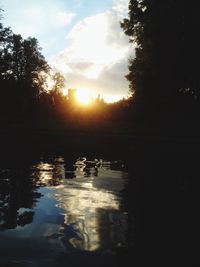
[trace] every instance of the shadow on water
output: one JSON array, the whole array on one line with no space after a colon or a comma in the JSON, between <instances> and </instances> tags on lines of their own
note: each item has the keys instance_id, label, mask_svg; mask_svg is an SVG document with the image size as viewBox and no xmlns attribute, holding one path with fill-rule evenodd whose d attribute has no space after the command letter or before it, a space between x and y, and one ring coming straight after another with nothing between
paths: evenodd
<instances>
[{"instance_id":1,"label":"shadow on water","mask_svg":"<svg viewBox=\"0 0 200 267\"><path fill-rule=\"evenodd\" d=\"M90 261L92 265L97 259L108 258L107 263L114 260L113 253L117 247L121 247L126 245L126 231L127 227L126 218L126 214L121 208L122 191L126 183L127 175L122 161L112 161L101 159L72 158L68 160L61 156L54 157L42 157L38 159L29 159L26 157L25 161L17 159L13 162L5 162L6 166L1 161L0 182L0 213L1 217L0 224L0 249L1 261L3 265L8 263L14 266L19 263L25 266L53 266L57 264L60 266L67 260L71 261L71 264L79 265L81 261L76 259L78 257Z\"/></svg>"},{"instance_id":2,"label":"shadow on water","mask_svg":"<svg viewBox=\"0 0 200 267\"><path fill-rule=\"evenodd\" d=\"M122 259L125 260L129 256L133 263L144 265L150 262L163 266L195 266L199 265L199 240L200 236L199 223L199 212L200 196L199 191L200 187L199 174L199 158L194 150L194 154L186 155L173 150L174 154L169 152L167 149L160 154L156 148L154 152L146 150L146 153L128 160L128 169L129 177L127 186L124 188L123 199L124 207L129 213L128 227L129 236L128 245L122 253Z\"/></svg>"},{"instance_id":3,"label":"shadow on water","mask_svg":"<svg viewBox=\"0 0 200 267\"><path fill-rule=\"evenodd\" d=\"M13 229L19 226L24 226L32 222L33 217L34 213L31 209L35 204L37 200L42 196L37 190L37 185L30 179L28 179L29 173L24 170L18 170L2 169L0 172L1 179L0 180L0 216L1 214L0 231L8 229Z\"/></svg>"},{"instance_id":4,"label":"shadow on water","mask_svg":"<svg viewBox=\"0 0 200 267\"><path fill-rule=\"evenodd\" d=\"M163 150L158 146L143 147L139 146L122 160L108 160L86 155L86 158L77 156L46 156L40 157L36 155L32 158L26 155L21 159L1 161L0 174L0 266L23 267L42 266L65 266L66 262L71 266L79 266L83 264L89 266L144 266L151 263L158 266L195 266L199 263L199 211L199 160L197 150L191 149L191 153L183 153L184 149L180 146L175 150L166 144Z\"/></svg>"}]
</instances>

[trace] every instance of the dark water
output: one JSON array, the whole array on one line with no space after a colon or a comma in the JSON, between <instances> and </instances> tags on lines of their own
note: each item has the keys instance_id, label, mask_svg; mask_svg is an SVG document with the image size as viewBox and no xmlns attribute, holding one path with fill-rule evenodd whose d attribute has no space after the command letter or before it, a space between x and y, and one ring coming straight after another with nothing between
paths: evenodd
<instances>
[{"instance_id":1,"label":"dark water","mask_svg":"<svg viewBox=\"0 0 200 267\"><path fill-rule=\"evenodd\" d=\"M0 267L38 267L79 266L146 266L153 263L159 266L198 266L200 227L199 212L200 202L199 161L198 157L193 158L183 155L158 155L150 157L148 153L142 157L130 156L124 160L94 157L79 158L66 156L25 157L1 161L0 166Z\"/></svg>"},{"instance_id":2,"label":"dark water","mask_svg":"<svg viewBox=\"0 0 200 267\"><path fill-rule=\"evenodd\" d=\"M111 255L115 249L127 246L127 230L128 226L127 213L126 209L122 206L122 193L127 183L127 172L123 161L111 161L106 159L82 158L68 160L61 156L53 157L39 158L38 160L21 162L16 163L10 162L8 166L0 169L0 249L1 261L12 266L19 264L25 264L22 266L45 266L51 264L55 264L55 259L58 259L67 254L93 252L106 253Z\"/></svg>"}]
</instances>

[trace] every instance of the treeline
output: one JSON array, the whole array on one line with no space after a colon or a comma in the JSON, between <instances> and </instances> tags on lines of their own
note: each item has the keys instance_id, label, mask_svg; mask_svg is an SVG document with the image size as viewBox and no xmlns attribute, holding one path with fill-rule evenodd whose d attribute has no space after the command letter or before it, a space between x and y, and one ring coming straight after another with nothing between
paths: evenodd
<instances>
[{"instance_id":1,"label":"treeline","mask_svg":"<svg viewBox=\"0 0 200 267\"><path fill-rule=\"evenodd\" d=\"M3 26L0 22L0 120L5 122L22 121L31 123L36 122L49 123L53 124L59 122L67 124L87 123L95 121L101 121L118 120L120 117L124 108L127 109L127 103L124 99L117 104L107 104L98 96L93 102L90 108L82 107L76 103L75 89L69 89L67 96L62 93L67 83L62 75L56 71L56 73L50 68L41 52L37 39L30 37L24 40L21 35L13 33L11 29Z\"/></svg>"},{"instance_id":2,"label":"treeline","mask_svg":"<svg viewBox=\"0 0 200 267\"><path fill-rule=\"evenodd\" d=\"M188 0L170 0L166 1L152 0L130 0L128 17L120 23L135 48L135 57L129 60L129 72L126 77L129 81L132 97L127 100L123 100L113 104L108 104L99 98L93 101L91 108L85 108L76 104L75 89L69 89L67 95L63 95L63 89L67 83L61 73L54 73L48 65L35 38L23 39L21 35L14 34L11 29L5 27L0 22L0 121L10 121L17 120L49 122L53 124L57 122L68 124L78 124L94 122L109 122L126 123L138 121L165 121L185 119L200 119L200 77L199 68L200 56L199 49L200 45L199 30L200 23L196 0L192 3Z\"/></svg>"},{"instance_id":3,"label":"treeline","mask_svg":"<svg viewBox=\"0 0 200 267\"><path fill-rule=\"evenodd\" d=\"M136 48L136 56L129 61L129 72L126 76L130 83L130 89L134 97L134 104L137 115L149 118L172 118L176 116L179 118L200 118L200 67L199 69L200 56L199 50L200 44L199 31L200 21L199 16L198 1L180 0L169 0L165 1L155 0L130 0L128 17L123 20L121 25L125 33Z\"/></svg>"},{"instance_id":4,"label":"treeline","mask_svg":"<svg viewBox=\"0 0 200 267\"><path fill-rule=\"evenodd\" d=\"M169 0L165 1L153 0L131 0L129 3L129 16L122 21L121 25L125 33L136 46L136 56L129 61L129 72L126 76L130 83L130 89L134 96L135 108L147 117L161 117L164 115L171 118L175 116L193 118L200 116L200 85L199 60L200 62L199 49L200 44L199 31L200 22L199 15L198 2L185 0Z\"/></svg>"},{"instance_id":5,"label":"treeline","mask_svg":"<svg viewBox=\"0 0 200 267\"><path fill-rule=\"evenodd\" d=\"M23 39L21 35L14 34L10 28L5 28L0 22L0 93L0 116L7 117L21 115L31 109L37 101L42 91L44 90L45 82L44 75L49 72L49 67L42 54L38 45L38 41L34 38Z\"/></svg>"}]
</instances>

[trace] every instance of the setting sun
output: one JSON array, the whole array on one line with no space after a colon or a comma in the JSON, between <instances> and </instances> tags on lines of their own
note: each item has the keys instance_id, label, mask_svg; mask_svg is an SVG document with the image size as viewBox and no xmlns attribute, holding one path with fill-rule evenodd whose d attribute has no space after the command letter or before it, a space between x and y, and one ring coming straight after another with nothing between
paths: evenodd
<instances>
[{"instance_id":1,"label":"setting sun","mask_svg":"<svg viewBox=\"0 0 200 267\"><path fill-rule=\"evenodd\" d=\"M80 89L77 89L76 93L76 97L78 102L83 105L88 105L92 103L93 97L91 91L87 90L89 89L82 88L78 88Z\"/></svg>"}]
</instances>

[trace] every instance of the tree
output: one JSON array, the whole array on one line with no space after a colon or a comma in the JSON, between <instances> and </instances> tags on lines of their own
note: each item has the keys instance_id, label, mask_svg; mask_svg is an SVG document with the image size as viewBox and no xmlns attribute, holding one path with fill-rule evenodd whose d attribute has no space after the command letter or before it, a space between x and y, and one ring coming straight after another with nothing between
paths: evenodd
<instances>
[{"instance_id":1,"label":"tree","mask_svg":"<svg viewBox=\"0 0 200 267\"><path fill-rule=\"evenodd\" d=\"M40 95L44 90L46 82L46 75L49 71L49 67L44 57L41 53L41 49L38 45L37 39L29 37L29 38L24 40L21 35L14 34L10 28L5 28L1 22L0 24L0 109L1 109L0 113L4 115L8 113L12 118L12 114L18 112L22 112L27 113L28 110L34 109L33 107L38 101Z\"/></svg>"},{"instance_id":2,"label":"tree","mask_svg":"<svg viewBox=\"0 0 200 267\"><path fill-rule=\"evenodd\" d=\"M65 82L65 77L63 76L58 72L56 72L52 77L53 82L53 86L52 90L54 90L59 93L63 93L62 90L64 88L65 84L66 80Z\"/></svg>"},{"instance_id":3,"label":"tree","mask_svg":"<svg viewBox=\"0 0 200 267\"><path fill-rule=\"evenodd\" d=\"M127 78L130 82L130 90L134 93L134 97L136 105L142 106L149 110L153 110L157 113L158 109L169 109L169 104L170 107L179 105L182 98L187 96L188 101L198 99L200 100L200 80L198 64L199 60L199 53L198 48L200 43L197 39L198 26L199 24L197 3L186 0L170 0L166 1L152 0L131 0L129 4L129 17L123 20L121 25L125 33L130 37L130 41L136 44L136 54L135 58L129 61L129 71Z\"/></svg>"},{"instance_id":4,"label":"tree","mask_svg":"<svg viewBox=\"0 0 200 267\"><path fill-rule=\"evenodd\" d=\"M12 50L11 55L12 63L11 67L12 71L12 76L15 81L20 82L24 77L24 54L23 43L23 39L21 35L12 34Z\"/></svg>"},{"instance_id":5,"label":"tree","mask_svg":"<svg viewBox=\"0 0 200 267\"><path fill-rule=\"evenodd\" d=\"M63 90L66 82L65 77L58 72L57 72L50 76L51 82L52 80L52 85L50 89L50 94L53 106L54 105L56 105L61 104L61 103L63 99Z\"/></svg>"},{"instance_id":6,"label":"tree","mask_svg":"<svg viewBox=\"0 0 200 267\"><path fill-rule=\"evenodd\" d=\"M23 78L25 82L26 88L29 91L30 97L38 97L41 92L43 84L39 83L41 82L40 76L43 72L47 72L49 71L49 67L44 57L40 52L41 48L38 46L38 42L36 38L34 38L28 37L30 38L24 40L23 45L23 68L24 76Z\"/></svg>"},{"instance_id":7,"label":"tree","mask_svg":"<svg viewBox=\"0 0 200 267\"><path fill-rule=\"evenodd\" d=\"M10 28L4 28L2 24L0 22L0 81L3 80L7 80L10 78L11 74L10 70L11 68L11 52L10 54L12 47L12 32Z\"/></svg>"}]
</instances>

